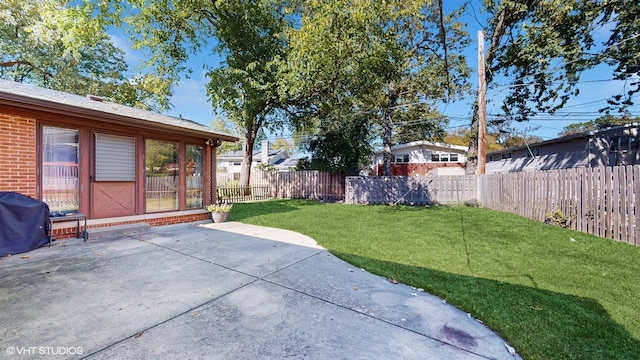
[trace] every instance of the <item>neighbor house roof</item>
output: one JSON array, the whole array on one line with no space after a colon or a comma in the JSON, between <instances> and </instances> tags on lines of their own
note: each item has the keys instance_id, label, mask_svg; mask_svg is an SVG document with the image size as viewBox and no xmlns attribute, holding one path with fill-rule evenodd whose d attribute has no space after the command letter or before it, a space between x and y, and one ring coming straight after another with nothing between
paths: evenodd
<instances>
[{"instance_id":1,"label":"neighbor house roof","mask_svg":"<svg viewBox=\"0 0 640 360\"><path fill-rule=\"evenodd\" d=\"M636 122L626 124L604 127L598 129L580 133L574 134L569 135L548 140L539 142L531 143L526 145L522 145L509 148L502 149L487 153L487 156L492 155L513 151L524 149L528 147L534 147L556 143L566 142L582 138L589 138L601 133L623 129L628 128L633 128L640 127L640 123Z\"/></svg>"},{"instance_id":2,"label":"neighbor house roof","mask_svg":"<svg viewBox=\"0 0 640 360\"><path fill-rule=\"evenodd\" d=\"M143 128L150 128L175 133L229 141L238 141L238 137L217 131L193 121L166 115L100 100L100 98L89 96L85 97L67 93L0 79L0 105L7 105L25 109L45 111L57 114L82 117L88 117L97 120Z\"/></svg>"}]
</instances>

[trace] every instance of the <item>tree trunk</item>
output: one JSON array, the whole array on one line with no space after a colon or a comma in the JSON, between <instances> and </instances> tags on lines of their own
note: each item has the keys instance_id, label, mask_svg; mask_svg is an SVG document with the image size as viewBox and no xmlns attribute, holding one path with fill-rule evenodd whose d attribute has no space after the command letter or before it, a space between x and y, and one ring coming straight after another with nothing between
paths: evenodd
<instances>
[{"instance_id":1,"label":"tree trunk","mask_svg":"<svg viewBox=\"0 0 640 360\"><path fill-rule=\"evenodd\" d=\"M245 138L243 146L243 158L241 166L240 181L240 185L246 196L249 189L250 178L252 159L253 161L253 152L254 140Z\"/></svg>"}]
</instances>

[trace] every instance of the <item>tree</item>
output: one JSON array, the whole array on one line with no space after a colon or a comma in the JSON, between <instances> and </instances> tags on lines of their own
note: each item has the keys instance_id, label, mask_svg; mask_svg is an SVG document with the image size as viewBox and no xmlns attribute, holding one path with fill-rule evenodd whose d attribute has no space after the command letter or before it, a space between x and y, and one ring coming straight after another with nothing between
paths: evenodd
<instances>
[{"instance_id":1,"label":"tree","mask_svg":"<svg viewBox=\"0 0 640 360\"><path fill-rule=\"evenodd\" d=\"M594 58L593 63L597 64L604 62L614 67L613 74L615 79L622 80L628 82L626 93L615 95L609 101L610 106L602 110L609 111L614 108L618 108L623 113L629 106L633 104L632 97L640 91L640 58L637 54L640 47L640 21L637 20L640 13L640 4L636 1L599 1L600 11L603 14L599 22L600 25L609 25L613 27L611 34L604 44L606 48L602 55Z\"/></svg>"},{"instance_id":2,"label":"tree","mask_svg":"<svg viewBox=\"0 0 640 360\"><path fill-rule=\"evenodd\" d=\"M370 132L377 131L385 149L385 170L390 173L390 148L394 140L425 138L442 135L441 131L445 118L436 113L429 104L441 100L453 99L465 90L465 80L469 73L465 61L456 51L465 45L467 38L462 26L455 20L458 12L445 16L440 2L400 0L382 2L371 0L352 1L344 0L332 0L306 1L302 6L301 25L288 33L290 49L283 78L285 96L296 100L296 109L289 112L298 128L323 129L330 131L343 125L327 126L326 122L353 124L351 115L355 115L359 121L368 120ZM339 134L312 133L314 143L325 139L335 145L340 144L354 146L354 141L344 135L342 141L334 141ZM368 137L358 136L358 154L364 153L370 145L363 142ZM356 161L357 157L345 157Z\"/></svg>"},{"instance_id":3,"label":"tree","mask_svg":"<svg viewBox=\"0 0 640 360\"><path fill-rule=\"evenodd\" d=\"M447 144L466 146L468 146L471 140L475 135L470 128L460 128L452 132L448 132L442 140ZM497 151L504 149L504 146L500 144L498 140L499 134L494 131L488 131L486 138L486 148L487 152Z\"/></svg>"},{"instance_id":4,"label":"tree","mask_svg":"<svg viewBox=\"0 0 640 360\"><path fill-rule=\"evenodd\" d=\"M22 1L7 1L0 3L0 78L20 82L25 82L53 89L83 95L91 94L105 97L111 101L141 108L158 110L167 108L170 94L168 84L151 75L140 75L132 79L125 78L128 67L123 58L123 51L115 47L105 29L105 24L93 16L93 5L89 3L79 3L75 6L69 6L65 0L24 0Z\"/></svg>"},{"instance_id":5,"label":"tree","mask_svg":"<svg viewBox=\"0 0 640 360\"><path fill-rule=\"evenodd\" d=\"M589 121L571 124L565 126L558 136L567 136L586 132L596 130L603 127L622 125L626 124L640 121L640 118L631 118L628 113L624 116L619 116L617 117L609 114L598 117L597 119Z\"/></svg>"},{"instance_id":6,"label":"tree","mask_svg":"<svg viewBox=\"0 0 640 360\"><path fill-rule=\"evenodd\" d=\"M505 116L498 116L488 122L488 134L495 138L495 142L503 148L508 148L521 146L542 141L542 138L536 136L526 135L539 129L539 126L530 126L519 129L514 125L515 120Z\"/></svg>"},{"instance_id":7,"label":"tree","mask_svg":"<svg viewBox=\"0 0 640 360\"><path fill-rule=\"evenodd\" d=\"M312 169L348 175L358 175L360 169L369 164L372 153L370 123L366 116L343 116L340 121L327 121L320 123L318 134L310 138L305 147L312 155L308 162L305 158L299 167L307 167L303 169Z\"/></svg>"},{"instance_id":8,"label":"tree","mask_svg":"<svg viewBox=\"0 0 640 360\"><path fill-rule=\"evenodd\" d=\"M211 128L215 130L236 136L238 133L234 127L233 123L225 119L218 116L211 123ZM223 142L221 146L217 148L216 152L219 155L241 150L242 148L242 143L236 142Z\"/></svg>"},{"instance_id":9,"label":"tree","mask_svg":"<svg viewBox=\"0 0 640 360\"><path fill-rule=\"evenodd\" d=\"M136 48L142 48L149 52L148 63L161 78L174 82L180 75L190 71L186 64L190 53L210 48L223 58L222 64L210 64L206 66L208 79L207 92L216 112L223 114L241 129L244 142L244 153L240 181L241 185L248 185L254 145L263 128L276 126L275 119L278 109L282 107L276 87L278 69L275 61L285 56L286 44L281 34L288 23L285 4L274 0L219 0L215 1L201 0L182 1L166 0L130 0L124 3L113 1L109 10L117 9L115 21L123 17L132 33Z\"/></svg>"},{"instance_id":10,"label":"tree","mask_svg":"<svg viewBox=\"0 0 640 360\"><path fill-rule=\"evenodd\" d=\"M294 143L284 138L277 138L270 144L270 148L274 150L282 150L286 151L290 154L292 154L296 152Z\"/></svg>"},{"instance_id":11,"label":"tree","mask_svg":"<svg viewBox=\"0 0 640 360\"><path fill-rule=\"evenodd\" d=\"M486 31L489 44L486 50L485 60L487 64L485 76L486 83L491 85L495 77L501 75L508 79L509 91L502 105L504 114L518 121L524 121L538 112L552 113L562 107L571 96L577 95L576 83L581 72L591 66L588 51L593 45L592 30L599 13L591 1L555 0L543 1L483 0L484 8L489 17ZM470 143L467 165L467 173L475 173L477 164L477 136ZM476 105L471 127L477 134L478 124L478 108Z\"/></svg>"}]
</instances>

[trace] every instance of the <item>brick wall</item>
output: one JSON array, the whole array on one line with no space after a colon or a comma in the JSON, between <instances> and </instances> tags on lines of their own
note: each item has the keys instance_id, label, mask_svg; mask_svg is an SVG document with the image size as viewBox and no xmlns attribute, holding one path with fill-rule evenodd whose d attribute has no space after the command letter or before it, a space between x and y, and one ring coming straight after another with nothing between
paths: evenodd
<instances>
[{"instance_id":1,"label":"brick wall","mask_svg":"<svg viewBox=\"0 0 640 360\"><path fill-rule=\"evenodd\" d=\"M425 176L431 170L442 167L447 167L464 168L466 164L451 162L453 163L437 162L432 163L420 163L398 164L392 164L391 172L391 176ZM377 174L383 175L384 171L384 164L378 164ZM375 174L375 168L374 171Z\"/></svg>"},{"instance_id":2,"label":"brick wall","mask_svg":"<svg viewBox=\"0 0 640 360\"><path fill-rule=\"evenodd\" d=\"M15 191L36 198L36 123L35 119L10 114L0 113L0 161L0 191Z\"/></svg>"},{"instance_id":3,"label":"brick wall","mask_svg":"<svg viewBox=\"0 0 640 360\"><path fill-rule=\"evenodd\" d=\"M147 223L151 226L156 226L169 225L192 222L210 219L210 213L200 213L198 214L180 215L176 216L162 217L148 219L141 221L142 220L128 221L114 221L114 222L97 225L92 225L88 224L88 229L94 228L112 226L125 225L143 222ZM56 229L53 232L53 237L58 240L68 238L76 237L76 229L75 224L73 226Z\"/></svg>"}]
</instances>

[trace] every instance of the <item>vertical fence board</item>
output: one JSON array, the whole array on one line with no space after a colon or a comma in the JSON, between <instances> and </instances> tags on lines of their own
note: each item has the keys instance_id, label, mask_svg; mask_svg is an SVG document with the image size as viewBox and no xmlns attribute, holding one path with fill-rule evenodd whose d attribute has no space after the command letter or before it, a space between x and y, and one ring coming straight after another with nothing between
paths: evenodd
<instances>
[{"instance_id":1,"label":"vertical fence board","mask_svg":"<svg viewBox=\"0 0 640 360\"><path fill-rule=\"evenodd\" d=\"M633 212L634 216L633 229L634 245L640 246L640 165L633 165Z\"/></svg>"},{"instance_id":2,"label":"vertical fence board","mask_svg":"<svg viewBox=\"0 0 640 360\"><path fill-rule=\"evenodd\" d=\"M617 168L612 168L612 174L611 185L610 190L612 195L612 199L610 212L611 216L610 223L608 227L612 230L612 235L615 240L619 240L619 228L618 223L620 219L619 216L619 181Z\"/></svg>"},{"instance_id":3,"label":"vertical fence board","mask_svg":"<svg viewBox=\"0 0 640 360\"><path fill-rule=\"evenodd\" d=\"M627 226L628 221L627 210L627 204L626 189L627 185L626 174L626 166L619 166L618 169L618 184L617 188L619 193L619 200L618 211L619 215L617 225L618 230L619 228L619 241L627 241L628 237Z\"/></svg>"}]
</instances>

